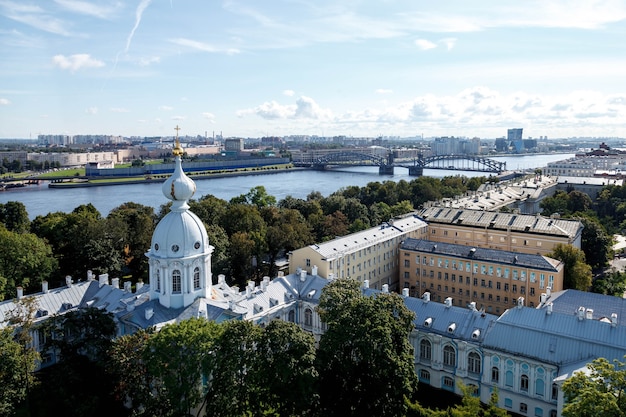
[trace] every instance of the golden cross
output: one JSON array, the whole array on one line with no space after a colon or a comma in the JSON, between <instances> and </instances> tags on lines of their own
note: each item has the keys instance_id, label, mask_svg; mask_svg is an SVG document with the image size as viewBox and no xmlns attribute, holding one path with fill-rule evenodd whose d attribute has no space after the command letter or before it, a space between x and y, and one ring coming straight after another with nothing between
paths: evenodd
<instances>
[{"instance_id":1,"label":"golden cross","mask_svg":"<svg viewBox=\"0 0 626 417\"><path fill-rule=\"evenodd\" d=\"M178 125L175 127L176 133L175 145L173 151L173 155L177 156L181 156L183 155L183 151L178 138L178 131L181 129Z\"/></svg>"}]
</instances>

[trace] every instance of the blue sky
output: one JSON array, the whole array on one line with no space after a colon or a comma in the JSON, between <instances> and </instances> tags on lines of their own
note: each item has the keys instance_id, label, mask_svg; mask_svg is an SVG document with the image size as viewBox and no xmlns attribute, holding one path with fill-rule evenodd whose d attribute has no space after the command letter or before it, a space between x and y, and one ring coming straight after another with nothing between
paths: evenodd
<instances>
[{"instance_id":1,"label":"blue sky","mask_svg":"<svg viewBox=\"0 0 626 417\"><path fill-rule=\"evenodd\" d=\"M0 0L0 138L34 138L39 134L107 134L129 136L173 135L176 124L181 127L180 135L216 135L248 137L297 134L329 136L460 136L490 138L505 136L507 127L524 127L524 137L626 136L626 1L479 0L439 1L397 0L184 0L89 1L67 0Z\"/></svg>"}]
</instances>

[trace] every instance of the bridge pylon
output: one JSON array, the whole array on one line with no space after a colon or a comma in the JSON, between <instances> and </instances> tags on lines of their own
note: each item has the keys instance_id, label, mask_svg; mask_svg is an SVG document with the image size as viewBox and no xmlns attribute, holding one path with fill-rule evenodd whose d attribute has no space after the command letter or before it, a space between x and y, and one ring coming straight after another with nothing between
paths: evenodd
<instances>
[{"instance_id":1,"label":"bridge pylon","mask_svg":"<svg viewBox=\"0 0 626 417\"><path fill-rule=\"evenodd\" d=\"M392 165L380 165L379 168L379 175L393 175L394 173L394 166Z\"/></svg>"},{"instance_id":2,"label":"bridge pylon","mask_svg":"<svg viewBox=\"0 0 626 417\"><path fill-rule=\"evenodd\" d=\"M409 175L412 176L423 176L423 172L424 168L421 166L410 166L408 167Z\"/></svg>"}]
</instances>

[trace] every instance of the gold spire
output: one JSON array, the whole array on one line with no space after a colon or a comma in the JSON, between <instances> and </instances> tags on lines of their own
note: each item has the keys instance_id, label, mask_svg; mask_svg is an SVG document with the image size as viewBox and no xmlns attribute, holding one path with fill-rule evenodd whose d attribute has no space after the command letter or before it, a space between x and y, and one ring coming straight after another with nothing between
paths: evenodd
<instances>
[{"instance_id":1,"label":"gold spire","mask_svg":"<svg viewBox=\"0 0 626 417\"><path fill-rule=\"evenodd\" d=\"M184 152L180 144L180 142L178 136L178 132L180 129L181 128L177 125L175 128L176 132L175 144L173 150L173 155L176 156L182 156Z\"/></svg>"}]
</instances>

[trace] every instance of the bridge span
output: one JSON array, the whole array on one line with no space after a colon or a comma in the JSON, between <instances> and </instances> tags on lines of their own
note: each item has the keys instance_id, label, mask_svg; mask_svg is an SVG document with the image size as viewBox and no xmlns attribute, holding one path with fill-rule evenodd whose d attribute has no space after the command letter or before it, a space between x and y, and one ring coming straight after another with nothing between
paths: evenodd
<instances>
[{"instance_id":1,"label":"bridge span","mask_svg":"<svg viewBox=\"0 0 626 417\"><path fill-rule=\"evenodd\" d=\"M292 156L292 161L295 166L306 167L323 170L339 166L378 166L380 175L393 175L395 167L403 167L409 169L409 175L416 176L422 176L424 169L442 169L451 170L474 171L498 174L506 170L506 163L497 161L477 155L438 155L425 157L421 155L416 158L410 159L394 160L393 154L385 148L355 148L353 149L329 149L294 152Z\"/></svg>"}]
</instances>

